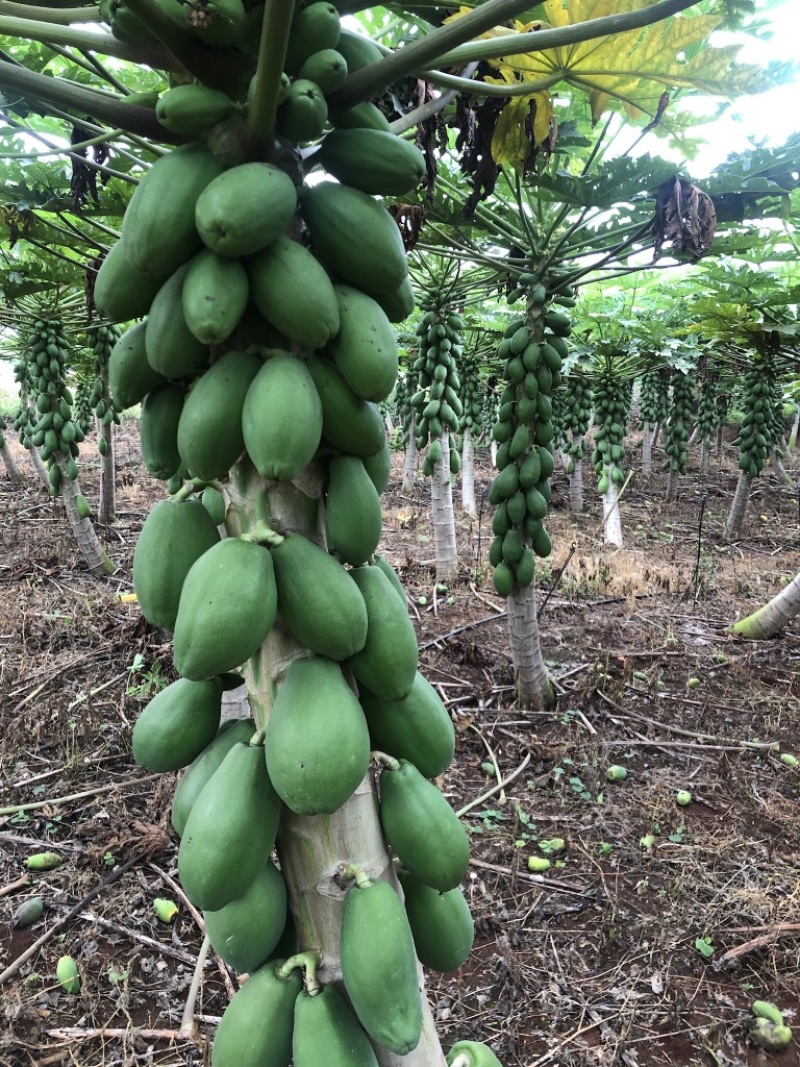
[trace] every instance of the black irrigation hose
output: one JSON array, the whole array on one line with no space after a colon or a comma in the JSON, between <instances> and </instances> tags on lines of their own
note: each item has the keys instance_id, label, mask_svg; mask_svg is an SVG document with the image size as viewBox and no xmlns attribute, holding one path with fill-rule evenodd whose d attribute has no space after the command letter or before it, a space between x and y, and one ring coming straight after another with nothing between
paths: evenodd
<instances>
[{"instance_id":1,"label":"black irrigation hose","mask_svg":"<svg viewBox=\"0 0 800 1067\"><path fill-rule=\"evenodd\" d=\"M704 513L708 496L707 490L701 495L698 522L697 551L693 576L694 604L698 599L699 572L701 560L702 546L702 530Z\"/></svg>"}]
</instances>

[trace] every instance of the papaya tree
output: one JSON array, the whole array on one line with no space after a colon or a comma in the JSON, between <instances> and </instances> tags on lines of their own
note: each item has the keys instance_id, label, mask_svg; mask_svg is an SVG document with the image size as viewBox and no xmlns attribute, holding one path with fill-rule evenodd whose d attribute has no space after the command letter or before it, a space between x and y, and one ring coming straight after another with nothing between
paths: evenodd
<instances>
[{"instance_id":1,"label":"papaya tree","mask_svg":"<svg viewBox=\"0 0 800 1067\"><path fill-rule=\"evenodd\" d=\"M92 8L0 12L0 32L149 66L178 82L156 79L159 101L130 100L123 68L91 64L79 85L58 74L2 63L2 91L80 120L91 141L121 129L148 142L120 231L96 274L94 305L110 323L143 319L125 331L108 359L112 396L142 399L142 452L149 469L171 492L150 510L134 552L133 583L145 619L171 632L178 680L155 696L133 727L133 756L153 771L187 770L172 820L180 836L178 872L188 898L208 916L207 934L218 955L251 974L224 1012L213 1043L213 1066L326 1062L441 1067L444 1059L422 983L421 964L452 971L472 947L472 922L459 887L470 859L466 832L433 780L445 770L453 756L454 727L438 695L419 672L417 642L398 580L378 549L389 455L377 404L390 395L399 368L392 324L407 317L412 303L404 245L395 219L377 198L402 196L420 181L425 167L419 153L393 131L371 98L409 73L446 85L451 75L437 71L508 52L569 47L604 35L606 56L614 55L613 34L640 28L692 4L674 0L572 26L554 6L553 27L475 43L474 38L525 9L525 0L493 0L385 57L378 48L342 27L338 9L325 1L298 8L273 0L259 6L128 0ZM524 320L508 338L507 382L521 402L528 373L558 374L559 349L544 338L566 330L551 304L570 284L537 262L525 287ZM221 693L244 675L253 721L219 732ZM486 1048L468 1040L454 1044L448 1059L459 1067L498 1062ZM204 498L209 487L222 495L227 538L221 539ZM85 20L109 22L112 33L69 25ZM530 486L546 485L544 452ZM541 439L549 419L536 394ZM270 919L253 928L254 911Z\"/></svg>"}]
</instances>

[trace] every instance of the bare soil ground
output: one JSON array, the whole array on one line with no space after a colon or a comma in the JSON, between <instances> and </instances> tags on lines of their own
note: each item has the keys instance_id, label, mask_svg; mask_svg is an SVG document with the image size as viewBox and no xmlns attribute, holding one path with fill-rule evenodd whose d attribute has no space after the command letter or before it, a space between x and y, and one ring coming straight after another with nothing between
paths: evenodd
<instances>
[{"instance_id":1,"label":"bare soil ground","mask_svg":"<svg viewBox=\"0 0 800 1067\"><path fill-rule=\"evenodd\" d=\"M543 645L559 694L553 713L521 713L515 706L503 602L494 595L485 559L491 537L488 509L481 522L458 519L461 571L446 591L436 590L426 485L407 498L399 492L400 456L387 495L383 550L399 571L412 601L424 672L444 696L457 728L457 756L443 787L471 830L473 855L466 890L478 930L473 956L455 975L429 975L430 994L445 1046L462 1037L489 1041L506 1067L799 1064L800 1046L767 1054L749 1042L750 1004L757 998L776 1001L790 1026L800 1024L800 770L781 763L779 752L800 753L800 640L797 625L773 641L753 644L731 637L726 626L770 598L800 567L797 494L767 473L758 480L742 542L726 544L722 531L736 477L732 452L715 464L705 486L687 476L676 504L663 503L663 477L634 478L623 499L624 551L602 550L599 500L588 484L586 515L569 516L564 473L555 477L550 527L555 554L538 576ZM175 775L146 775L130 758L130 727L149 697L173 677L168 644L125 600L136 533L151 502L165 494L140 465L134 434L128 426L118 442L118 521L101 535L120 569L106 582L90 578L78 557L63 516L36 485L23 455L24 487L0 479L0 823L0 970L12 965L36 940L72 914L0 987L0 1066L195 1065L209 1062L209 1038L238 979L211 955L203 968L194 1035L181 1037L181 1016L202 939L197 921L175 881L176 838L168 823ZM79 996L65 995L55 979L56 961L67 952L78 960L83 983ZM65 863L22 884L25 857L44 850L59 852ZM14 910L32 895L42 897L45 914L29 929L12 929ZM543 856L555 837L565 840L546 875L529 873L528 857ZM155 897L170 897L181 907L174 925L160 924L151 907ZM85 495L94 499L98 472L89 459L81 473ZM480 800L494 783L493 762L503 778L519 772L501 793ZM612 763L628 769L625 781L606 781ZM485 491L492 476L485 458L478 480ZM694 796L687 808L674 802L681 788ZM706 492L701 541L697 521Z\"/></svg>"}]
</instances>

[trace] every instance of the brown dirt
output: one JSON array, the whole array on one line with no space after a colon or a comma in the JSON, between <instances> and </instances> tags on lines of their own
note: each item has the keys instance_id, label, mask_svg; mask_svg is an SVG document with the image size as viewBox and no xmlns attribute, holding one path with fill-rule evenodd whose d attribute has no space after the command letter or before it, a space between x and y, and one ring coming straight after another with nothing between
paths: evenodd
<instances>
[{"instance_id":1,"label":"brown dirt","mask_svg":"<svg viewBox=\"0 0 800 1067\"><path fill-rule=\"evenodd\" d=\"M729 622L760 605L800 569L797 495L767 474L759 479L742 542L727 544L722 531L736 476L731 453L707 480L702 545L698 556L699 484L689 476L675 505L663 504L663 478L633 479L622 504L628 548L614 553L599 548L599 501L587 485L587 514L574 521L567 512L565 476L556 474L550 521L555 555L538 573L540 605L563 565L565 569L541 616L543 647L559 693L554 712L525 714L516 708L504 616L485 563L491 523L458 519L461 571L446 591L436 589L426 487L404 498L394 478L387 493L383 550L398 569L412 600L426 674L445 698L457 728L457 757L442 785L470 829L474 855L465 889L477 924L476 947L468 963L452 976L429 976L430 994L445 1046L462 1037L488 1041L506 1066L799 1064L798 1044L767 1054L747 1040L752 1000L774 1000L792 1025L800 1022L800 770L781 764L777 750L800 753L800 640L796 626L773 641L751 645L726 633ZM22 489L0 479L0 707L0 805L38 804L33 809L0 816L0 970L93 890L100 891L7 982L0 996L0 1065L186 1065L207 1062L209 1038L237 979L210 955L196 1008L197 1042L178 1038L181 1014L202 937L174 882L176 842L167 818L175 775L147 776L130 760L130 724L162 681L172 679L169 646L119 595L130 589L131 549L149 503L165 494L141 469L133 432L126 426L119 448L118 522L100 535L120 569L109 581L92 580L78 558L62 516L30 479ZM11 893L27 855L57 850L66 862ZM78 997L62 993L54 976L59 955L76 956L84 983ZM31 929L12 930L11 916L23 899L41 895L45 914ZM530 875L526 860L557 836L566 842L547 875ZM503 777L526 765L503 793L475 803L493 784L485 765L495 759ZM152 899L170 896L181 905L177 923L165 927L152 912ZM82 472L84 494L94 499L98 469L89 459ZM628 768L627 780L609 784L604 772L614 762ZM677 789L691 789L694 803L681 809L674 800ZM478 482L485 492L491 476L485 463Z\"/></svg>"}]
</instances>

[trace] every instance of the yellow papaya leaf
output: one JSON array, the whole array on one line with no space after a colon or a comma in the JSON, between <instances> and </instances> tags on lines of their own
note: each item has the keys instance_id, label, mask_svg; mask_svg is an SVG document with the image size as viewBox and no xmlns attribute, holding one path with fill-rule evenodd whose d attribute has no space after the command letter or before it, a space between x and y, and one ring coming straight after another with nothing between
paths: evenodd
<instances>
[{"instance_id":1,"label":"yellow papaya leaf","mask_svg":"<svg viewBox=\"0 0 800 1067\"><path fill-rule=\"evenodd\" d=\"M553 111L551 100L548 93L537 93L530 96L511 98L500 113L492 138L491 149L493 159L499 165L509 164L521 173L532 150L544 141L549 135ZM533 142L529 137L527 128L529 123L532 130Z\"/></svg>"}]
</instances>

